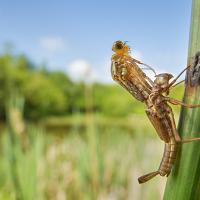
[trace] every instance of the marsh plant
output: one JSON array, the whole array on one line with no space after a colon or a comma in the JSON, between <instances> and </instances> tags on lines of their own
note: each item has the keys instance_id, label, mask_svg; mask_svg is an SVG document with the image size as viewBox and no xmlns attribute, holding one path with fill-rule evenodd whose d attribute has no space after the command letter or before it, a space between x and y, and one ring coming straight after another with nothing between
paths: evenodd
<instances>
[{"instance_id":1,"label":"marsh plant","mask_svg":"<svg viewBox=\"0 0 200 200\"><path fill-rule=\"evenodd\" d=\"M94 125L83 132L75 127L64 136L59 136L59 132L55 135L49 135L43 130L29 125L26 131L29 139L28 148L24 149L19 137L15 137L15 141L14 146L11 142L8 132L2 135L1 144L1 158L0 165L1 171L0 194L3 199L41 199L56 200L75 199L79 200L86 199L96 199L100 200L115 199L117 200L126 199L162 199L162 193L165 180L159 178L152 181L150 185L138 186L137 178L144 170L150 170L157 164L162 153L162 145L151 136L143 137L143 134L134 134L137 130L133 129L133 133L119 131L118 128L108 129L104 129L103 133Z\"/></svg>"}]
</instances>

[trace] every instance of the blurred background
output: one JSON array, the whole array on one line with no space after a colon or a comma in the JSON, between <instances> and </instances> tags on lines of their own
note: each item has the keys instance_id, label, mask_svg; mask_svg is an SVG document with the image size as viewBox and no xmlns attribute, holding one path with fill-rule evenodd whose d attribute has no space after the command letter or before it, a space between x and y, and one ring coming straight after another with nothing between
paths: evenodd
<instances>
[{"instance_id":1,"label":"blurred background","mask_svg":"<svg viewBox=\"0 0 200 200\"><path fill-rule=\"evenodd\" d=\"M168 1L146 1L142 0L108 1L61 1L22 1L0 1L0 142L0 199L7 200L13 199L28 200L36 199L41 200L125 200L162 199L166 178L157 177L143 185L138 185L137 178L141 175L153 171L158 168L163 153L164 147L145 115L144 106L131 97L126 91L111 80L110 69L111 48L114 41L120 39L128 42L131 47L133 56L154 67L157 72L168 72L176 75L186 66L187 50L188 43L191 2L186 0ZM171 91L171 96L181 100L183 93L183 84ZM175 107L174 111L178 120L179 108ZM154 77L147 71L148 76Z\"/></svg>"}]
</instances>

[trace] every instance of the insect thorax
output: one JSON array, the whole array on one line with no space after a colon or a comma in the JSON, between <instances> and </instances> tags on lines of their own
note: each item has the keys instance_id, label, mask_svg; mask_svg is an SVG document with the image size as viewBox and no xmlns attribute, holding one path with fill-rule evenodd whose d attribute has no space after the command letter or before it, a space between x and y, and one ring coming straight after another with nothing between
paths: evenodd
<instances>
[{"instance_id":1,"label":"insect thorax","mask_svg":"<svg viewBox=\"0 0 200 200\"><path fill-rule=\"evenodd\" d=\"M145 101L145 99L147 99L149 94L145 85L139 78L142 75L139 68L136 63L131 62L131 57L124 55L125 56L114 55L112 58L112 64L111 71L113 79L117 81L121 85L138 100L141 101Z\"/></svg>"}]
</instances>

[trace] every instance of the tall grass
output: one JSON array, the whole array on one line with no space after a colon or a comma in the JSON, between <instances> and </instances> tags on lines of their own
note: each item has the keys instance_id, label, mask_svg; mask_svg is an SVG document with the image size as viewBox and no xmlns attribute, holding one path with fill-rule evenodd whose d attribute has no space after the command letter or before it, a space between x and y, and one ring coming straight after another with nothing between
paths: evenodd
<instances>
[{"instance_id":1,"label":"tall grass","mask_svg":"<svg viewBox=\"0 0 200 200\"><path fill-rule=\"evenodd\" d=\"M143 134L140 128L135 129L132 126L133 134L130 132L119 130L117 126L112 128L105 128L103 132L99 127L93 123L88 129L80 131L75 125L66 136L49 135L38 128L29 127L26 132L30 141L28 148L24 151L19 140L17 140L14 149L10 142L8 134L3 134L1 141L0 174L0 195L1 199L16 199L19 192L22 199L30 200L34 199L43 200L63 200L67 199L74 200L101 200L114 199L118 200L149 199L162 199L163 187L165 179L161 178L157 178L142 186L138 184L137 177L158 167L159 161L163 150L160 141L150 136L144 136L148 131L152 131L153 136L153 130L146 127ZM12 154L13 150L16 160L15 169L17 173L17 178L19 181L19 187L21 191L16 190L13 183L12 174L13 167L9 159Z\"/></svg>"},{"instance_id":2,"label":"tall grass","mask_svg":"<svg viewBox=\"0 0 200 200\"><path fill-rule=\"evenodd\" d=\"M51 134L36 126L25 124L22 114L23 112L23 100L16 96L8 101L6 114L7 118L7 128L1 137L0 154L0 199L11 200L46 200L112 200L125 200L162 199L163 187L166 179L158 178L142 186L138 184L137 177L158 167L159 161L163 150L160 141L151 136L155 133L144 118L132 117L122 121L129 121L124 124L116 120L110 125L111 121L96 123L101 121L89 112L85 117L85 121L84 130L80 122L81 118L77 116L73 118L73 124L70 129L66 129L65 134L57 132L56 134Z\"/></svg>"}]
</instances>

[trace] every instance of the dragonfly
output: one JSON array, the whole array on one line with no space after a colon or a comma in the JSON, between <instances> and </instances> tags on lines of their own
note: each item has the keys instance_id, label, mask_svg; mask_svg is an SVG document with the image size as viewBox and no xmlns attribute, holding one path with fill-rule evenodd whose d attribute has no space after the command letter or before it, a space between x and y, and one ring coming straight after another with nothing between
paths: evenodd
<instances>
[{"instance_id":1,"label":"dragonfly","mask_svg":"<svg viewBox=\"0 0 200 200\"><path fill-rule=\"evenodd\" d=\"M144 183L148 181L157 175L164 176L168 177L172 169L174 163L176 159L177 151L177 147L178 143L186 143L200 140L200 138L196 138L182 139L180 135L177 130L173 111L170 104L175 105L180 105L187 108L195 108L200 107L200 104L194 105L187 104L180 101L172 98L168 96L171 89L179 84L183 81L177 83L177 81L182 74L188 69L192 66L188 66L175 78L173 78L173 75L169 73L156 74L155 70L150 66L136 59L131 56L130 48L127 43L119 40L115 41L112 47L113 54L111 60L111 73L113 80L119 84L125 89L136 99L146 105L146 109L145 111L151 123L155 129L158 135L165 145L163 156L159 167L156 171L146 174L138 178L139 184ZM147 69L152 71L155 75L155 80L152 80L144 73L143 69ZM144 68L140 67L141 65L146 67Z\"/></svg>"}]
</instances>

